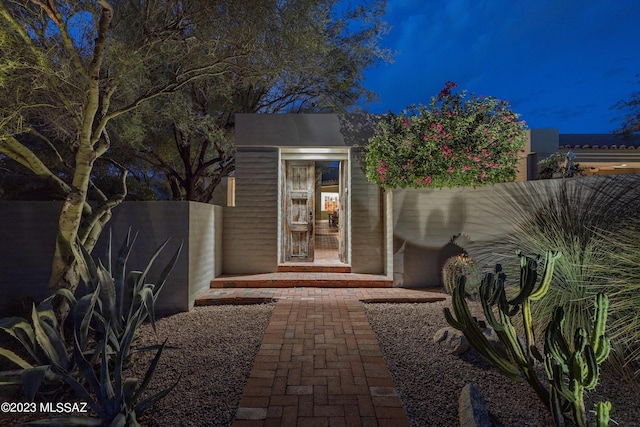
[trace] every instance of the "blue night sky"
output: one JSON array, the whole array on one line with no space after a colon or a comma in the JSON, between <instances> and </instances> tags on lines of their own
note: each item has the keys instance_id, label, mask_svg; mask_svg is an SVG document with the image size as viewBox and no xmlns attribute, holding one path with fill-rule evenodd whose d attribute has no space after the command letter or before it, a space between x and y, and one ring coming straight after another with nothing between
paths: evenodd
<instances>
[{"instance_id":1,"label":"blue night sky","mask_svg":"<svg viewBox=\"0 0 640 427\"><path fill-rule=\"evenodd\" d=\"M382 65L367 72L365 86L378 94L380 102L367 107L373 113L399 112L412 103L427 103L449 79L459 84L459 88L481 95L489 95L510 101L513 109L532 128L556 128L562 133L609 133L619 125L611 121L621 113L609 108L621 99L628 99L631 93L640 89L640 0L388 0L386 21L392 27L381 43L396 53L393 63Z\"/></svg>"}]
</instances>

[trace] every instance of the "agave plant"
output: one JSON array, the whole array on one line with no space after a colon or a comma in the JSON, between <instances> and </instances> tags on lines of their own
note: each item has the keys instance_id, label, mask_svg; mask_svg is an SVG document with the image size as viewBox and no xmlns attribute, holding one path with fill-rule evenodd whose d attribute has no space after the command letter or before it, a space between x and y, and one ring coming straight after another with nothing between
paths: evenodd
<instances>
[{"instance_id":1,"label":"agave plant","mask_svg":"<svg viewBox=\"0 0 640 427\"><path fill-rule=\"evenodd\" d=\"M0 384L22 384L26 397L32 401L44 381L68 385L78 397L89 403L97 418L79 417L52 418L34 422L33 425L95 425L138 426L137 417L170 392L173 386L147 397L143 397L167 342L137 350L156 350L155 355L142 381L125 377L124 370L130 359L133 343L141 324L149 319L155 331L155 304L168 276L172 270L182 249L181 244L154 284L147 282L148 272L168 241L164 242L155 252L144 270L126 272L126 265L135 240L130 230L119 250L115 263L111 263L111 235L108 242L106 261L95 263L88 252L83 250L80 264L80 272L89 292L77 300L68 290L59 291L63 298L67 298L73 307L72 315L73 331L72 354L68 351L52 309L52 295L32 310L32 324L21 318L0 319L0 327L17 339L33 362L29 362L13 351L0 348L0 354L22 369L0 374Z\"/></svg>"},{"instance_id":2,"label":"agave plant","mask_svg":"<svg viewBox=\"0 0 640 427\"><path fill-rule=\"evenodd\" d=\"M89 291L97 295L98 304L92 305L86 299L79 303L82 307L79 314L83 316L85 311L90 309L95 311L92 317L96 330L101 335L107 336L110 343L117 346L130 326L136 331L143 322L149 319L155 332L155 305L158 297L166 282L168 276L174 267L181 251L181 244L161 273L155 284L147 282L147 278L152 266L169 241L167 240L157 248L143 271L133 270L127 273L126 266L137 235L132 236L130 228L118 252L115 263L112 263L112 241L110 232L105 258L104 265L100 260L97 266L91 256L81 246L83 259L82 266L80 273ZM87 336L81 333L80 340L81 347L85 347Z\"/></svg>"},{"instance_id":3,"label":"agave plant","mask_svg":"<svg viewBox=\"0 0 640 427\"><path fill-rule=\"evenodd\" d=\"M68 299L71 304L75 304L75 299L69 290L63 289L43 301L37 307L33 304L31 322L21 317L12 317L0 319L0 328L17 340L28 356L28 359L7 348L0 348L0 355L20 368L16 370L0 372L0 385L21 385L26 398L31 402L44 385L52 392L60 388L64 379L50 369L52 365L60 366L69 372L73 372L73 361L68 353L55 316L52 307L52 299L58 295Z\"/></svg>"},{"instance_id":4,"label":"agave plant","mask_svg":"<svg viewBox=\"0 0 640 427\"><path fill-rule=\"evenodd\" d=\"M78 366L79 376L67 371L58 366L53 367L53 371L60 375L82 401L87 402L96 415L95 417L83 417L75 416L59 417L36 421L31 425L102 425L135 427L140 425L138 421L140 415L169 393L175 386L179 379L172 385L152 395L144 397L146 391L154 373L162 353L166 345L166 341L158 347L155 356L147 369L142 382L135 378L125 377L124 372L136 331L136 325L129 321L115 351L109 350L113 343L109 343L111 335L108 324L106 333L103 339L97 343L91 356L99 360L99 368L97 374L94 363L87 359L82 349L82 333L79 328L74 331L74 343L73 356ZM99 286L90 298L95 300L100 291Z\"/></svg>"},{"instance_id":5,"label":"agave plant","mask_svg":"<svg viewBox=\"0 0 640 427\"><path fill-rule=\"evenodd\" d=\"M126 265L137 235L132 238L130 229L119 250L117 258L112 270L111 255L111 234L107 248L106 266L99 262L97 266L89 254L84 250L81 275L91 293L79 299L74 314L74 346L73 355L79 370L81 381L73 373L56 366L54 371L63 377L66 383L75 391L76 395L86 401L96 414L98 418L75 417L53 418L48 420L52 425L67 424L85 425L89 422L118 426L139 426L137 418L171 391L177 382L170 387L143 399L143 395L147 388L166 344L148 347L143 350L156 349L156 353L141 383L137 378L124 378L124 369L130 360L132 345L141 324L149 317L155 331L155 304L168 276L172 270L182 249L181 245L163 270L156 284L146 283L147 275L158 256L167 244L168 240L163 243L152 256L144 271L133 270L126 274ZM88 359L86 350L90 325L94 328L98 341ZM99 378L93 369L99 361Z\"/></svg>"}]
</instances>

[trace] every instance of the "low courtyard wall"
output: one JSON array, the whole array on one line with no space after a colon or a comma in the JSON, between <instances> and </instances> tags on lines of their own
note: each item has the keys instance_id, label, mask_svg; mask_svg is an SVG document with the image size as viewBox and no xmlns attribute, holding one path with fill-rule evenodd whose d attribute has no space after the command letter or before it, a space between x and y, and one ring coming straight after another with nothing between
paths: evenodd
<instances>
[{"instance_id":1,"label":"low courtyard wall","mask_svg":"<svg viewBox=\"0 0 640 427\"><path fill-rule=\"evenodd\" d=\"M411 287L434 287L441 286L441 271L446 259L460 253L466 239L470 239L476 244L499 245L506 235L512 232L514 225L509 219L506 213L509 208L504 201L505 194L513 196L517 200L524 200L531 194L545 194L561 184L562 180L542 180L536 181L507 183L478 188L432 189L411 189L393 190L394 238L394 286ZM451 238L462 233L456 245L450 244Z\"/></svg>"},{"instance_id":2,"label":"low courtyard wall","mask_svg":"<svg viewBox=\"0 0 640 427\"><path fill-rule=\"evenodd\" d=\"M171 239L158 258L148 278L152 284L181 243L184 244L181 254L157 302L157 312L166 314L189 310L193 305L195 296L209 286L211 279L221 273L222 260L222 207L195 202L155 201L151 202L125 202L113 210L113 217L102 234L93 252L94 258L104 258L110 230L112 235L113 250L117 251L129 228L139 233L126 268L141 270L145 268L152 254L165 240ZM0 318L9 312L22 311L34 301L40 301L47 295L51 261L53 255L58 215L62 206L61 202L12 202L0 202L0 288Z\"/></svg>"}]
</instances>

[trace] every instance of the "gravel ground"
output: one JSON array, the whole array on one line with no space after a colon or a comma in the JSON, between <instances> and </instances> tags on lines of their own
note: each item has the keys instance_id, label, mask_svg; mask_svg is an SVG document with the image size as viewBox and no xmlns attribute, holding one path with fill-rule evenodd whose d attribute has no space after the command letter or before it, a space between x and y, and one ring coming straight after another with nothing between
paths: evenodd
<instances>
[{"instance_id":1,"label":"gravel ground","mask_svg":"<svg viewBox=\"0 0 640 427\"><path fill-rule=\"evenodd\" d=\"M437 330L448 325L444 319L442 312L450 303L444 302L423 304L366 304L365 309L370 323L380 343L386 362L412 424L416 427L437 426L458 426L458 398L461 390L468 383L473 383L480 389L490 411L499 422L508 427L525 426L547 427L553 425L546 409L526 382L514 382L503 376L485 362L480 355L471 349L459 357L450 354L438 344L433 342L433 336ZM611 416L621 426L640 426L640 391L619 380L610 370L604 369L598 386L589 397L592 402L609 399L613 405ZM473 314L482 313L479 304L471 303Z\"/></svg>"},{"instance_id":2,"label":"gravel ground","mask_svg":"<svg viewBox=\"0 0 640 427\"><path fill-rule=\"evenodd\" d=\"M168 338L167 344L178 348L164 350L152 382L154 392L171 385L179 378L179 382L169 395L159 402L145 414L141 421L145 426L228 426L233 418L275 304L258 304L253 305L233 305L198 307L187 313L182 313L159 320L156 324L159 341ZM144 361L152 359L152 354L148 354L136 361L136 375L142 379L147 365ZM153 332L148 324L144 326L142 345L156 342Z\"/></svg>"},{"instance_id":3,"label":"gravel ground","mask_svg":"<svg viewBox=\"0 0 640 427\"><path fill-rule=\"evenodd\" d=\"M158 391L179 381L174 390L145 414L140 421L147 426L230 426L274 306L270 304L255 305L198 307L190 312L161 319L157 322L158 337L154 336L149 325L145 324L139 345L151 344L168 338L168 345L178 348L165 350L150 386L150 391ZM526 383L513 382L499 374L472 350L459 357L449 354L433 341L433 335L439 328L447 326L441 311L449 302L421 304L365 304L365 310L382 348L387 364L413 427L449 427L458 425L457 404L460 390L471 381L480 389L492 414L506 427L552 425L546 410ZM613 404L612 417L622 426L640 426L640 392L617 380L611 373L603 372L600 384L590 398L594 400L610 399ZM141 379L153 354L148 353L136 356L132 374ZM0 415L0 425L15 425L18 419Z\"/></svg>"}]
</instances>

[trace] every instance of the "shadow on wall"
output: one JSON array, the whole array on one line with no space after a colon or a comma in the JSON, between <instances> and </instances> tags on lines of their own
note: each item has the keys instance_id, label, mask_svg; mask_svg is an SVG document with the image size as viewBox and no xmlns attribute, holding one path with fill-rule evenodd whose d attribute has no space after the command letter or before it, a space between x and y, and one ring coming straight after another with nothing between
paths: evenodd
<instances>
[{"instance_id":1,"label":"shadow on wall","mask_svg":"<svg viewBox=\"0 0 640 427\"><path fill-rule=\"evenodd\" d=\"M441 271L446 259L464 252L460 246L452 242L452 237L463 233L468 218L466 198L461 194L455 194L451 198L451 190L402 190L394 194L394 285L406 287L441 287Z\"/></svg>"}]
</instances>

